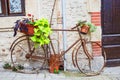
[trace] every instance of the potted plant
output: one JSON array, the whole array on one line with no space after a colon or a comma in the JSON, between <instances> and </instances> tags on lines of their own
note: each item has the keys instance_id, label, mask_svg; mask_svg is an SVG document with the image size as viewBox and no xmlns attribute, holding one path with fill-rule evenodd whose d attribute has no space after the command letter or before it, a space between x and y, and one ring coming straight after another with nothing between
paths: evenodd
<instances>
[{"instance_id":1,"label":"potted plant","mask_svg":"<svg viewBox=\"0 0 120 80\"><path fill-rule=\"evenodd\" d=\"M59 73L61 71L59 70L60 64L60 57L59 59L60 54L52 54L50 55L49 64L49 68L50 66L49 71L51 73Z\"/></svg>"},{"instance_id":2,"label":"potted plant","mask_svg":"<svg viewBox=\"0 0 120 80\"><path fill-rule=\"evenodd\" d=\"M84 34L86 34L90 32L94 32L95 31L97 27L93 24L89 22L84 21L84 22L79 21L81 22L78 23L80 27L80 32Z\"/></svg>"},{"instance_id":3,"label":"potted plant","mask_svg":"<svg viewBox=\"0 0 120 80\"><path fill-rule=\"evenodd\" d=\"M40 45L41 46L45 44L48 44L50 41L48 37L52 31L51 30L50 25L47 19L43 18L42 19L36 20L33 24L34 26L38 26L34 28L34 33L32 37L31 36L31 40L35 43L35 47L39 46Z\"/></svg>"},{"instance_id":4,"label":"potted plant","mask_svg":"<svg viewBox=\"0 0 120 80\"><path fill-rule=\"evenodd\" d=\"M34 20L33 18L34 16L30 14L28 14L28 18L24 18L22 19L16 20L14 28L14 35L12 36L16 36L18 30L23 33L27 34L28 35L33 35L34 31L34 27L36 26L33 26Z\"/></svg>"},{"instance_id":5,"label":"potted plant","mask_svg":"<svg viewBox=\"0 0 120 80\"><path fill-rule=\"evenodd\" d=\"M84 23L81 27L80 32L84 34L87 34L89 31L89 26L85 24Z\"/></svg>"},{"instance_id":6,"label":"potted plant","mask_svg":"<svg viewBox=\"0 0 120 80\"><path fill-rule=\"evenodd\" d=\"M23 33L27 34L28 35L32 35L31 40L35 43L35 47L39 46L40 45L41 46L45 44L48 44L50 41L48 37L52 31L51 30L50 25L47 19L44 18L40 19L34 19L33 20L34 16L30 14L28 14L28 18L21 19L16 21L15 23L14 30L14 36L16 36L18 30Z\"/></svg>"}]
</instances>

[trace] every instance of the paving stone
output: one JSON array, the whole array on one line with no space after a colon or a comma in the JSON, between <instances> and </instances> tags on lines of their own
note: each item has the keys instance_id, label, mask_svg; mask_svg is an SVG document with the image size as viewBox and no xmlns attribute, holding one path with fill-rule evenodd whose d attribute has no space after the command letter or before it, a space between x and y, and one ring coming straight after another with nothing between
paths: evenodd
<instances>
[{"instance_id":1,"label":"paving stone","mask_svg":"<svg viewBox=\"0 0 120 80\"><path fill-rule=\"evenodd\" d=\"M50 74L48 70L43 70L39 72L41 73L35 74L26 74L14 72L10 70L6 70L1 67L0 68L0 80L120 80L120 75L119 77L120 73L119 70L116 70L120 68L119 67L107 68L105 68L105 70L101 75L95 76L87 77L82 74L77 72L73 72L72 70L72 72L68 71L61 71L60 74L55 74L51 73ZM113 74L112 72L113 70ZM109 73L110 72L112 73Z\"/></svg>"},{"instance_id":2,"label":"paving stone","mask_svg":"<svg viewBox=\"0 0 120 80\"><path fill-rule=\"evenodd\" d=\"M14 80L14 78L12 77L0 77L0 80Z\"/></svg>"}]
</instances>

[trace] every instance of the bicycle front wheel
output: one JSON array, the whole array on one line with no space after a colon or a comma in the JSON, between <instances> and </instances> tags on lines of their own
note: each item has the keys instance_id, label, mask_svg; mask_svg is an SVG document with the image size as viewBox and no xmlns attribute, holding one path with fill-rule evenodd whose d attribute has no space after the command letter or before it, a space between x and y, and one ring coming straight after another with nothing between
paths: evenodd
<instances>
[{"instance_id":1,"label":"bicycle front wheel","mask_svg":"<svg viewBox=\"0 0 120 80\"><path fill-rule=\"evenodd\" d=\"M34 43L29 39L23 39L19 41L13 46L13 47L11 51L11 59L13 66L13 71L15 71L23 73L37 73L41 68L42 70L44 63L45 65L46 58L45 49L44 51L43 47L40 46L36 48L34 48ZM28 40L29 42L31 44L28 44Z\"/></svg>"},{"instance_id":2,"label":"bicycle front wheel","mask_svg":"<svg viewBox=\"0 0 120 80\"><path fill-rule=\"evenodd\" d=\"M99 56L95 55L94 50L90 49L90 45L92 48L91 43L92 42L88 42L88 43L82 46L80 45L78 46L76 51L75 58L76 64L78 69L83 73L88 76L92 76L100 74L102 72L105 65L106 59L106 54L102 46L96 42L92 43L96 46L96 48L99 50L95 52L98 54L99 52L100 55ZM85 53L89 52L88 53L88 54Z\"/></svg>"}]
</instances>

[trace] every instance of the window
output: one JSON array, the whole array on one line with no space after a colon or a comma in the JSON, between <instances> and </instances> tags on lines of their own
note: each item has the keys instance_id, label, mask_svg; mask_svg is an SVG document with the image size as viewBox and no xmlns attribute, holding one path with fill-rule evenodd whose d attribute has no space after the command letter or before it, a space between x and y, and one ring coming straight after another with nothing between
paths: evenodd
<instances>
[{"instance_id":1,"label":"window","mask_svg":"<svg viewBox=\"0 0 120 80\"><path fill-rule=\"evenodd\" d=\"M1 0L0 1L0 13L2 13L1 6Z\"/></svg>"},{"instance_id":2,"label":"window","mask_svg":"<svg viewBox=\"0 0 120 80\"><path fill-rule=\"evenodd\" d=\"M0 0L0 16L21 16L25 15L25 0Z\"/></svg>"}]
</instances>

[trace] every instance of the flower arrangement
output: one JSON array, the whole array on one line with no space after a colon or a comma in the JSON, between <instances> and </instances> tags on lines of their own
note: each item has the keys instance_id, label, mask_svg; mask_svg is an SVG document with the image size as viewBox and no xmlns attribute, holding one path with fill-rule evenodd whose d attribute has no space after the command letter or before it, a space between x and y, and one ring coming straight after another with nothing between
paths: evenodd
<instances>
[{"instance_id":1,"label":"flower arrangement","mask_svg":"<svg viewBox=\"0 0 120 80\"><path fill-rule=\"evenodd\" d=\"M34 33L33 30L33 28L36 26L33 26L34 21L33 17L34 19L34 16L30 14L28 14L28 18L24 18L22 19L16 20L14 27L14 35L12 36L16 36L17 35L17 31L19 31L29 35L32 35ZM29 29L28 30L28 28L29 28Z\"/></svg>"},{"instance_id":2,"label":"flower arrangement","mask_svg":"<svg viewBox=\"0 0 120 80\"><path fill-rule=\"evenodd\" d=\"M41 46L45 44L48 44L50 41L48 37L52 31L51 30L50 25L47 19L43 18L39 19L34 19L34 16L30 14L28 14L28 18L25 18L21 20L17 20L15 23L14 30L14 36L16 36L18 30L23 33L27 34L28 35L32 35L32 37L30 39L35 43L35 47L36 47L40 45Z\"/></svg>"}]
</instances>

